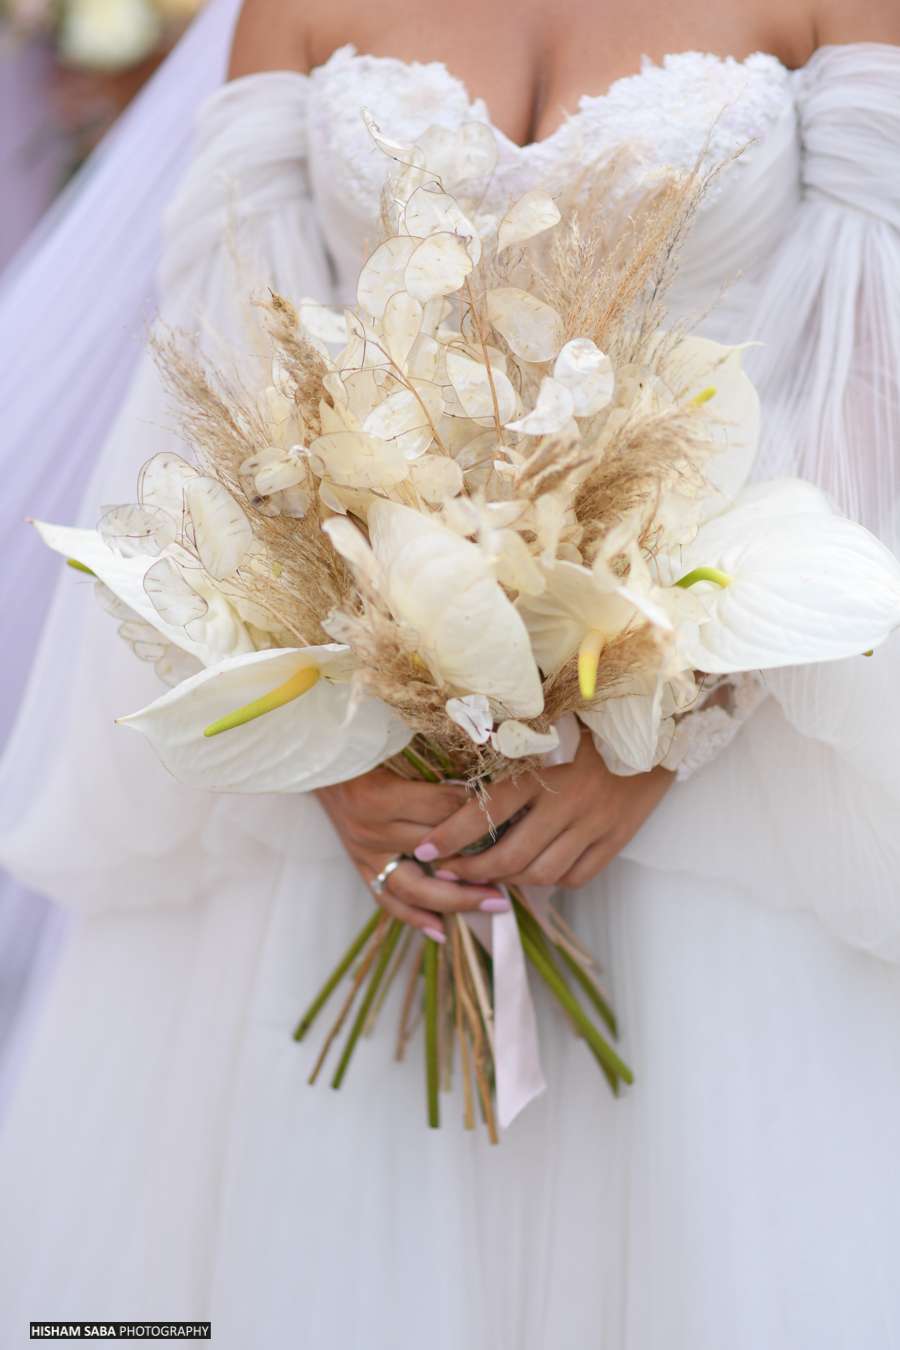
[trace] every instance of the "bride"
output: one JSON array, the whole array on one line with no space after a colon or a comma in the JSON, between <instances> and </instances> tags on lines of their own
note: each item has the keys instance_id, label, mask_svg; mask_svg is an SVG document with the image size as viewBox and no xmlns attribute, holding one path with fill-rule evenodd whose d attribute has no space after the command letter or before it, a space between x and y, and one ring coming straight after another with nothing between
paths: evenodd
<instances>
[{"instance_id":1,"label":"bride","mask_svg":"<svg viewBox=\"0 0 900 1350\"><path fill-rule=\"evenodd\" d=\"M458 856L484 829L479 809L452 787L404 784L382 771L309 797L214 799L171 782L140 739L115 732L112 716L150 701L157 688L71 573L61 579L3 776L2 856L13 872L78 915L41 1011L0 1146L0 1343L24 1346L30 1319L208 1319L221 1349L453 1350L883 1350L900 1343L900 766L897 642L873 658L769 675L760 706L699 713L682 770L616 779L585 740L572 764L494 793L494 819L531 809L486 856ZM803 473L896 548L900 534L900 76L900 17L890 1L809 3L580 5L437 3L247 0L236 29L229 82L203 104L192 161L166 214L159 307L169 323L239 339L238 301L250 284L271 283L288 296L350 301L386 171L359 115L366 106L398 141L473 119L495 128L500 157L491 189L500 201L538 185L554 191L622 145L637 150L643 175L661 166L728 161L693 228L670 307L722 340L760 339L746 360L764 400L760 474ZM437 880L408 860L392 872L380 903L440 942L447 912L503 905L494 883L511 879L565 886L568 917L605 965L638 1083L616 1102L552 1007L540 1010L548 1087L492 1149L448 1107L439 1133L424 1129L420 1072L393 1064L384 1018L339 1095L306 1087L309 1055L289 1037L300 1004L367 914L369 883L395 854L439 861ZM151 360L142 360L84 497L85 524L105 501L130 500L140 463L178 442ZM113 153L139 204L153 108L177 147L186 106L205 83L230 0L220 0L177 56L179 80L125 128ZM123 291L146 213L107 214L98 203L84 275ZM126 323L111 316L109 336L84 349L84 386L123 379L110 349ZM20 312L21 329L46 318L48 378L71 357L55 342L53 308ZM61 450L80 430L47 401L40 415ZM77 263L48 238L60 286ZM9 451L41 457L42 438Z\"/></svg>"}]
</instances>

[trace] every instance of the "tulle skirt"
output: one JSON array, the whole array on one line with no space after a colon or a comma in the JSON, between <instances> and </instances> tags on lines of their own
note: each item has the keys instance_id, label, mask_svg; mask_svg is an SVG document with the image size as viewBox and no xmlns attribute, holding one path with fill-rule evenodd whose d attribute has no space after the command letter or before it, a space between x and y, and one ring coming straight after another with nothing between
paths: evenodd
<instances>
[{"instance_id":1,"label":"tulle skirt","mask_svg":"<svg viewBox=\"0 0 900 1350\"><path fill-rule=\"evenodd\" d=\"M287 802L282 857L238 871L232 856L242 806L230 802L218 826L232 837L228 866L209 858L201 895L188 907L99 914L78 919L42 1016L0 1151L0 1344L25 1346L29 1319L210 1319L219 1350L305 1346L342 1350L732 1350L879 1350L900 1343L897 1219L900 1214L900 970L837 942L810 915L761 907L740 887L622 858L592 887L564 899L569 918L602 961L623 1024L625 1053L638 1074L635 1086L618 1102L555 1008L536 990L548 1089L492 1148L483 1134L464 1132L459 1083L442 1102L442 1129L426 1129L421 1041L402 1064L392 1062L399 983L339 1092L306 1083L319 1037L299 1046L290 1037L298 1012L368 912L370 901L314 799ZM722 757L746 769L746 734Z\"/></svg>"}]
</instances>

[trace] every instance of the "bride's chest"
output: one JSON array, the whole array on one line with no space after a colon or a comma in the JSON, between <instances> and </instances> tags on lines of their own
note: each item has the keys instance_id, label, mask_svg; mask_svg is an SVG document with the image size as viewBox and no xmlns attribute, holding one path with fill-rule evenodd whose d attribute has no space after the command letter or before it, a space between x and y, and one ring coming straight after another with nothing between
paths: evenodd
<instances>
[{"instance_id":1,"label":"bride's chest","mask_svg":"<svg viewBox=\"0 0 900 1350\"><path fill-rule=\"evenodd\" d=\"M544 139L522 147L496 128L498 163L485 188L484 208L490 210L534 187L560 193L580 174L627 147L631 173L643 179L665 165L690 170L698 161L726 166L708 198L685 257L681 275L692 285L719 285L739 271L751 270L776 242L799 194L799 152L790 72L774 57L758 53L742 63L693 52L668 57L661 66L646 64L640 74L618 80L604 96L582 96L577 110ZM353 47L343 47L312 73L309 92L307 152L311 184L336 268L339 288L349 297L357 271L375 232L377 205L390 163L371 141L361 110L370 110L387 137L410 142L434 125L454 128L469 120L491 125L489 108L441 63L419 63L357 54Z\"/></svg>"}]
</instances>

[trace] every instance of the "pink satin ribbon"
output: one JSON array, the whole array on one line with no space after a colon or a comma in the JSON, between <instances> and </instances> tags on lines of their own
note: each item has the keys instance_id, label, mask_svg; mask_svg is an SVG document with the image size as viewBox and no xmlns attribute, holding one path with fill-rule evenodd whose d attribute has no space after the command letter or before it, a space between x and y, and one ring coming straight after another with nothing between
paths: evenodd
<instances>
[{"instance_id":1,"label":"pink satin ribbon","mask_svg":"<svg viewBox=\"0 0 900 1350\"><path fill-rule=\"evenodd\" d=\"M490 917L477 914L466 915L466 920L476 938L492 956L494 1005L494 1062L498 1121L502 1129L507 1128L522 1110L547 1087L541 1064L536 1015L527 975L527 964L514 911ZM556 725L560 740L559 747L544 758L547 767L571 762L578 746L580 733L575 717L569 716ZM554 889L550 887L531 887L524 891L529 907L542 928L547 930L549 901Z\"/></svg>"}]
</instances>

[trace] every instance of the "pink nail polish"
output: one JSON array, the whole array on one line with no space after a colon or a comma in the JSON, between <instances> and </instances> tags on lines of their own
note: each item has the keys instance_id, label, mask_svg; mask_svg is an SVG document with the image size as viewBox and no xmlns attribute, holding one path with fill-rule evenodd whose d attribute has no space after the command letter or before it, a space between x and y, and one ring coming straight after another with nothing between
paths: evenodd
<instances>
[{"instance_id":1,"label":"pink nail polish","mask_svg":"<svg viewBox=\"0 0 900 1350\"><path fill-rule=\"evenodd\" d=\"M459 876L455 873L447 869L437 869L434 873L434 878L446 881L455 882L459 881Z\"/></svg>"},{"instance_id":2,"label":"pink nail polish","mask_svg":"<svg viewBox=\"0 0 900 1350\"><path fill-rule=\"evenodd\" d=\"M433 843L427 842L420 845L415 849L414 854L417 860L428 863L433 861L439 856L439 852Z\"/></svg>"},{"instance_id":3,"label":"pink nail polish","mask_svg":"<svg viewBox=\"0 0 900 1350\"><path fill-rule=\"evenodd\" d=\"M440 944L445 944L446 940L445 934L439 929L431 927L426 927L421 931L432 940Z\"/></svg>"},{"instance_id":4,"label":"pink nail polish","mask_svg":"<svg viewBox=\"0 0 900 1350\"><path fill-rule=\"evenodd\" d=\"M488 897L479 904L479 910L486 913L496 914L508 912L511 907L509 900L501 896Z\"/></svg>"}]
</instances>

